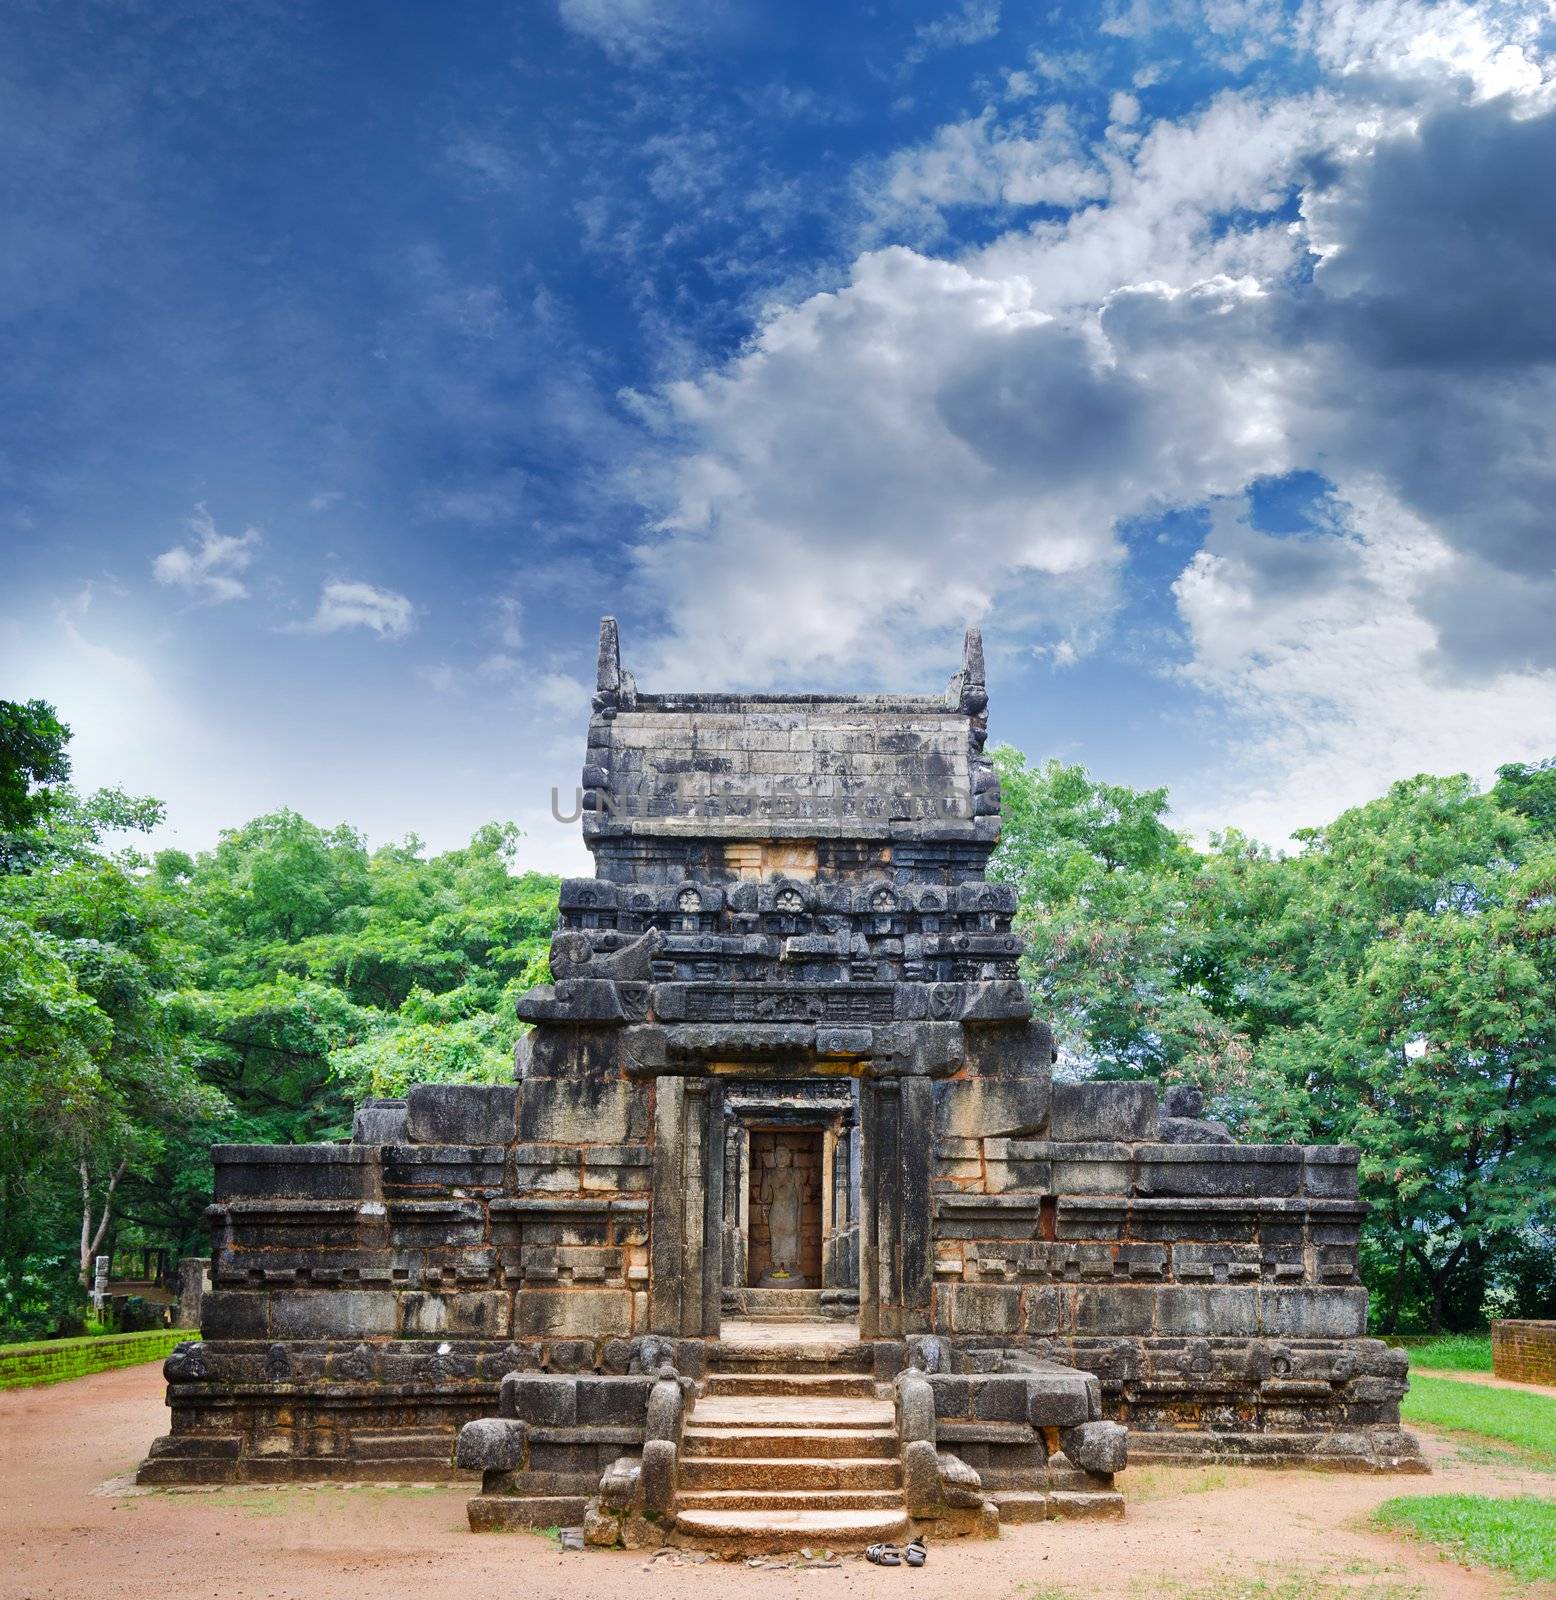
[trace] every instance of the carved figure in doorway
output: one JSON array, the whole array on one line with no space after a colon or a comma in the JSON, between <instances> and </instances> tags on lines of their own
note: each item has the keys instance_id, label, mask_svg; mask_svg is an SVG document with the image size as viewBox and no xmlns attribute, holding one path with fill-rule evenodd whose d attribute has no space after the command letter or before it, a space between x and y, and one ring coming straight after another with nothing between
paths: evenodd
<instances>
[{"instance_id":1,"label":"carved figure in doorway","mask_svg":"<svg viewBox=\"0 0 1556 1600\"><path fill-rule=\"evenodd\" d=\"M785 1270L796 1278L800 1276L803 1175L791 1165L774 1168L772 1176L772 1199L769 1210L769 1226L773 1271Z\"/></svg>"}]
</instances>

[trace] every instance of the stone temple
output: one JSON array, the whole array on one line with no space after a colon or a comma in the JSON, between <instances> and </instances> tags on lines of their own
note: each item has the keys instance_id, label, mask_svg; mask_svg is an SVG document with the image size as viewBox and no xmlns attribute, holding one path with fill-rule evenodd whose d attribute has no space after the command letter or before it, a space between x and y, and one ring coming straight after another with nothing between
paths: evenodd
<instances>
[{"instance_id":1,"label":"stone temple","mask_svg":"<svg viewBox=\"0 0 1556 1600\"><path fill-rule=\"evenodd\" d=\"M350 1144L216 1148L212 1278L201 1333L166 1362L172 1424L139 1471L143 1483L480 1477L473 1528L583 1522L591 1543L682 1543L729 1551L997 1531L1001 1521L1122 1513L1116 1476L1129 1458L1418 1470L1417 1442L1398 1426L1406 1357L1365 1336L1367 1296L1357 1277L1357 1153L1340 1147L1236 1146L1188 1092L1133 1082L1053 1082L1054 1042L1019 980L1014 892L985 876L1000 830L1000 785L985 751L987 693L976 631L944 695L648 694L621 668L615 621L605 620L583 776L581 820L597 876L563 882L550 985L525 994L515 1082L497 1087L428 1085L360 1109Z\"/></svg>"}]
</instances>

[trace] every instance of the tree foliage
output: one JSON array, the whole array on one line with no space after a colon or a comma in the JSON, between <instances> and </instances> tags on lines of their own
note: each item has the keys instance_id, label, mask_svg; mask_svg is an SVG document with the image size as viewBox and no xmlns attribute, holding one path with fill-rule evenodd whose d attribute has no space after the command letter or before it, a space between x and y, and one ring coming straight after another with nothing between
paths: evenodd
<instances>
[{"instance_id":1,"label":"tree foliage","mask_svg":"<svg viewBox=\"0 0 1556 1600\"><path fill-rule=\"evenodd\" d=\"M429 857L415 839L373 850L349 827L323 828L284 810L225 833L210 852L144 855L108 841L159 821L161 807L111 790L83 797L63 785L17 839L22 869L0 878L0 1332L37 1334L66 1326L81 1309L81 1280L93 1253L119 1232L184 1253L201 1253L211 1184L209 1145L224 1142L301 1142L349 1137L352 1104L366 1093L397 1093L418 1080L496 1081L512 1072L515 994L543 976L555 915L556 879L514 870L519 834L512 826L485 826L464 848Z\"/></svg>"},{"instance_id":2,"label":"tree foliage","mask_svg":"<svg viewBox=\"0 0 1556 1600\"><path fill-rule=\"evenodd\" d=\"M1010 825L994 869L1018 888L1036 1004L1057 1022L1069 1071L1196 1080L1212 1092L1215 1110L1246 1139L1356 1144L1371 1214L1364 1243L1365 1270L1383 1325L1473 1326L1498 1306L1556 1313L1556 998L1556 763L1504 767L1489 794L1463 776L1410 778L1325 826L1300 832L1295 855L1275 855L1230 832L1199 851L1164 826L1165 792L1121 790L1057 762L1030 769L1015 752L998 752Z\"/></svg>"},{"instance_id":3,"label":"tree foliage","mask_svg":"<svg viewBox=\"0 0 1556 1600\"><path fill-rule=\"evenodd\" d=\"M0 873L18 870L26 858L25 837L53 809L57 796L56 785L63 785L71 774L67 745L71 731L60 721L54 708L41 700L22 702L0 700Z\"/></svg>"}]
</instances>

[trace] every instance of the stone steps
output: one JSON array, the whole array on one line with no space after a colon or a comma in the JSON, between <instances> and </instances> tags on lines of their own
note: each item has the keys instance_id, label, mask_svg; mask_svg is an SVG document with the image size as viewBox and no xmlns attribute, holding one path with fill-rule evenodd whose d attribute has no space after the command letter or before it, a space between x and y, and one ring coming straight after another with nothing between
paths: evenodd
<instances>
[{"instance_id":1,"label":"stone steps","mask_svg":"<svg viewBox=\"0 0 1556 1600\"><path fill-rule=\"evenodd\" d=\"M770 1328L753 1327L745 1340L724 1342L714 1350L713 1370L688 1417L683 1436L674 1537L675 1541L740 1553L784 1551L810 1545L855 1551L880 1540L901 1540L911 1532L903 1497L894 1403L880 1398L873 1377L873 1352L856 1341L823 1339L814 1325L792 1342Z\"/></svg>"},{"instance_id":2,"label":"stone steps","mask_svg":"<svg viewBox=\"0 0 1556 1600\"><path fill-rule=\"evenodd\" d=\"M911 1536L911 1526L904 1510L763 1510L719 1511L695 1509L676 1516L676 1543L714 1548L740 1554L783 1552L810 1545L833 1550L857 1550L879 1541L900 1542Z\"/></svg>"},{"instance_id":3,"label":"stone steps","mask_svg":"<svg viewBox=\"0 0 1556 1600\"><path fill-rule=\"evenodd\" d=\"M786 1347L776 1346L715 1346L712 1360L715 1370L724 1374L747 1373L775 1374L832 1373L874 1374L874 1350L870 1344L840 1343L834 1346L815 1344Z\"/></svg>"},{"instance_id":4,"label":"stone steps","mask_svg":"<svg viewBox=\"0 0 1556 1600\"><path fill-rule=\"evenodd\" d=\"M820 1289L756 1287L723 1290L723 1309L728 1314L767 1321L818 1321L823 1317Z\"/></svg>"},{"instance_id":5,"label":"stone steps","mask_svg":"<svg viewBox=\"0 0 1556 1600\"><path fill-rule=\"evenodd\" d=\"M903 1500L900 1488L839 1490L826 1488L807 1487L798 1489L725 1489L689 1491L680 1497L682 1510L762 1510L785 1511L808 1510L903 1510Z\"/></svg>"},{"instance_id":6,"label":"stone steps","mask_svg":"<svg viewBox=\"0 0 1556 1600\"><path fill-rule=\"evenodd\" d=\"M878 1459L896 1456L897 1440L894 1430L837 1429L794 1427L766 1427L746 1429L702 1429L689 1424L683 1433L683 1451L686 1458Z\"/></svg>"},{"instance_id":7,"label":"stone steps","mask_svg":"<svg viewBox=\"0 0 1556 1600\"><path fill-rule=\"evenodd\" d=\"M901 1462L893 1457L864 1457L694 1456L685 1458L680 1464L680 1483L689 1492L713 1489L814 1489L838 1490L899 1488L901 1481Z\"/></svg>"},{"instance_id":8,"label":"stone steps","mask_svg":"<svg viewBox=\"0 0 1556 1600\"><path fill-rule=\"evenodd\" d=\"M851 1398L876 1399L876 1386L872 1376L860 1373L843 1373L744 1372L714 1374L706 1382L707 1397L750 1396L776 1396L845 1399Z\"/></svg>"},{"instance_id":9,"label":"stone steps","mask_svg":"<svg viewBox=\"0 0 1556 1600\"><path fill-rule=\"evenodd\" d=\"M895 1431L895 1411L892 1402L869 1398L804 1394L704 1396L697 1400L688 1421L699 1429L790 1426L802 1429L820 1427L888 1429Z\"/></svg>"}]
</instances>

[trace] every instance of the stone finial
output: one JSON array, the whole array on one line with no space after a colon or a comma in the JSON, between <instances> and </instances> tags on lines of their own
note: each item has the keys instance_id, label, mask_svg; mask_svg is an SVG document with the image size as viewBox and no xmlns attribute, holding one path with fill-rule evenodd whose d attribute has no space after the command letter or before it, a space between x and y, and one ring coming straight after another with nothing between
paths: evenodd
<instances>
[{"instance_id":1,"label":"stone finial","mask_svg":"<svg viewBox=\"0 0 1556 1600\"><path fill-rule=\"evenodd\" d=\"M960 670L949 679L948 703L975 720L972 747L975 753L981 750L985 741L986 725L985 714L988 702L981 628L969 627L965 631Z\"/></svg>"},{"instance_id":2,"label":"stone finial","mask_svg":"<svg viewBox=\"0 0 1556 1600\"><path fill-rule=\"evenodd\" d=\"M985 663L981 628L970 627L965 630L962 663L962 679L964 687L985 686Z\"/></svg>"},{"instance_id":3,"label":"stone finial","mask_svg":"<svg viewBox=\"0 0 1556 1600\"><path fill-rule=\"evenodd\" d=\"M596 694L593 698L593 709L609 718L619 709L632 710L636 703L636 685L632 674L621 667L618 624L614 617L607 616L601 619L599 640Z\"/></svg>"},{"instance_id":4,"label":"stone finial","mask_svg":"<svg viewBox=\"0 0 1556 1600\"><path fill-rule=\"evenodd\" d=\"M614 696L619 694L621 687L621 673L618 626L615 617L607 616L601 619L599 636L597 682L597 691L601 694Z\"/></svg>"}]
</instances>

